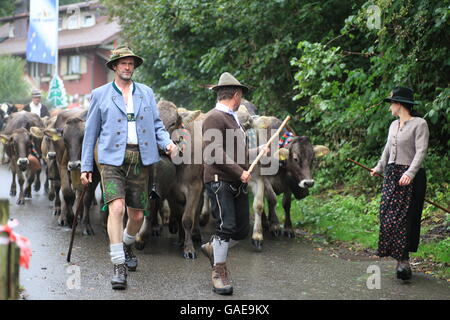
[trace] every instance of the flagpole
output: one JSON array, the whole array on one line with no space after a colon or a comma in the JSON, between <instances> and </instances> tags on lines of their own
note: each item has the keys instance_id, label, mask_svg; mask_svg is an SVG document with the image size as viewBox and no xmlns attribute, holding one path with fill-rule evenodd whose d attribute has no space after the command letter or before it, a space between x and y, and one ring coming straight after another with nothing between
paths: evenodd
<instances>
[{"instance_id":1,"label":"flagpole","mask_svg":"<svg viewBox=\"0 0 450 320\"><path fill-rule=\"evenodd\" d=\"M58 76L59 60L59 0L56 0L56 21L57 19L56 28L56 45L55 64L55 72L56 76Z\"/></svg>"}]
</instances>

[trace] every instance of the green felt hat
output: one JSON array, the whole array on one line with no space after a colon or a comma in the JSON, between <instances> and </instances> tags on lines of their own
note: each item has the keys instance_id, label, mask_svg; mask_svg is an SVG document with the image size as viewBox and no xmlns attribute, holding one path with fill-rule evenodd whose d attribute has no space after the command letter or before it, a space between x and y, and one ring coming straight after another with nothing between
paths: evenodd
<instances>
[{"instance_id":1,"label":"green felt hat","mask_svg":"<svg viewBox=\"0 0 450 320\"><path fill-rule=\"evenodd\" d=\"M106 64L109 69L113 70L113 63L118 60L122 58L131 57L133 57L135 61L135 68L139 67L143 62L143 58L139 57L140 56L135 55L129 47L125 45L122 45L112 50L111 55L109 60Z\"/></svg>"}]
</instances>

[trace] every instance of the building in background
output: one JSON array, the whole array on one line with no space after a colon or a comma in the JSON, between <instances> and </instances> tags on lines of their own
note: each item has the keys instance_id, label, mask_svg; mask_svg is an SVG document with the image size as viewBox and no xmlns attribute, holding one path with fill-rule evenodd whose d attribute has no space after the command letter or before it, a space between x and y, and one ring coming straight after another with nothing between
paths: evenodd
<instances>
[{"instance_id":1,"label":"building in background","mask_svg":"<svg viewBox=\"0 0 450 320\"><path fill-rule=\"evenodd\" d=\"M115 75L105 65L110 54L110 50L114 48L119 40L121 29L117 21L110 21L105 8L97 1L88 1L59 7L59 76L63 80L67 94L72 97L76 95L82 104L86 103L86 99L92 90L112 80ZM25 60L26 54L26 46L29 21L29 0L18 0L16 4L16 13L12 16L0 18L0 54L8 54L21 57ZM32 87L47 91L54 72L54 65L31 62L27 62L26 74Z\"/></svg>"}]
</instances>

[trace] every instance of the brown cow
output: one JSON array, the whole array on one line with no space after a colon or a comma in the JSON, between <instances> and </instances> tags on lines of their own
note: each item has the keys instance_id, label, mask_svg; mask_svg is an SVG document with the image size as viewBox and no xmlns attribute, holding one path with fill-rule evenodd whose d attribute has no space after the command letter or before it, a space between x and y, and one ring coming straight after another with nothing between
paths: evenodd
<instances>
[{"instance_id":1,"label":"brown cow","mask_svg":"<svg viewBox=\"0 0 450 320\"><path fill-rule=\"evenodd\" d=\"M41 171L41 167L38 159L39 155L32 153L38 144L40 149L40 139L32 136L28 130L33 126L43 128L43 123L39 116L29 112L21 111L11 115L9 120L2 135L0 135L1 141L5 146L5 151L10 160L10 167L12 174L12 181L10 191L11 196L16 196L16 174L19 182L20 191L17 203L19 205L25 205L25 197L31 198L31 186L37 177L35 185L35 191L39 190L40 186L39 176ZM25 189L23 186L26 178L26 184Z\"/></svg>"}]
</instances>

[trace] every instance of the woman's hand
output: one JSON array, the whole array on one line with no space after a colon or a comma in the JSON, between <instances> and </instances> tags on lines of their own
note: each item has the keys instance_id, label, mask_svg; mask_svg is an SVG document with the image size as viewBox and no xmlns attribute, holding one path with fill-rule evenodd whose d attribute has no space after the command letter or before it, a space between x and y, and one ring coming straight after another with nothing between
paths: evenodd
<instances>
[{"instance_id":1,"label":"woman's hand","mask_svg":"<svg viewBox=\"0 0 450 320\"><path fill-rule=\"evenodd\" d=\"M408 175L404 174L403 174L399 181L399 185L402 186L406 186L410 184L412 180Z\"/></svg>"},{"instance_id":2,"label":"woman's hand","mask_svg":"<svg viewBox=\"0 0 450 320\"><path fill-rule=\"evenodd\" d=\"M373 169L371 169L370 175L373 176L379 176L379 174Z\"/></svg>"}]
</instances>

